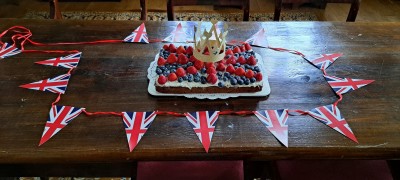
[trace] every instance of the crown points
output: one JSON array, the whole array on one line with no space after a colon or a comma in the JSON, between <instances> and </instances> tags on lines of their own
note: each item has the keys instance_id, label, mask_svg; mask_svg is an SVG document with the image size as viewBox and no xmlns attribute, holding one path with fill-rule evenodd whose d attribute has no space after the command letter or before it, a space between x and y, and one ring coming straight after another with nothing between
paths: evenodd
<instances>
[{"instance_id":1,"label":"crown points","mask_svg":"<svg viewBox=\"0 0 400 180\"><path fill-rule=\"evenodd\" d=\"M219 28L218 30L216 26L217 21L211 21L212 25L209 31L208 32L206 28L202 33L201 26L201 22L199 22L198 27L195 27L194 43L195 50L192 54L198 59L205 62L215 62L219 61L223 59L225 55L226 40L227 30L226 32L227 27L225 24L224 28L224 32L219 32Z\"/></svg>"}]
</instances>

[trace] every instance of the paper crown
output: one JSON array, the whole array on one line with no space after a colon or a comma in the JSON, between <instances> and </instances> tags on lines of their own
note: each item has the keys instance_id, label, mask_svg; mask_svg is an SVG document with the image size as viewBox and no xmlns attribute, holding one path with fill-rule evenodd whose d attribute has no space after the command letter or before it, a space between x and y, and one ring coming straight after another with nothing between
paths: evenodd
<instances>
[{"instance_id":1,"label":"paper crown","mask_svg":"<svg viewBox=\"0 0 400 180\"><path fill-rule=\"evenodd\" d=\"M216 26L217 21L212 21L212 26L210 30L208 32L205 28L203 32L201 29L201 22L199 22L198 27L194 27L195 34L194 35L194 50L193 54L195 58L205 62L215 62L219 61L223 59L225 55L226 40L226 36L228 32L226 29L227 29L227 25L225 24L224 28L224 32L220 32L218 33Z\"/></svg>"}]
</instances>

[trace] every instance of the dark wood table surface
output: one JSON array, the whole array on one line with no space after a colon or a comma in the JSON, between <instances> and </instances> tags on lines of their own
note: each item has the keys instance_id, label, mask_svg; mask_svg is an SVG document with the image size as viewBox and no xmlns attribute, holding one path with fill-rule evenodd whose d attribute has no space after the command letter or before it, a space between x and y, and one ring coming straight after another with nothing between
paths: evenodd
<instances>
[{"instance_id":1,"label":"dark wood table surface","mask_svg":"<svg viewBox=\"0 0 400 180\"><path fill-rule=\"evenodd\" d=\"M283 147L255 116L245 116L221 115L216 126L209 153L205 152L200 142L185 117L158 116L133 152L129 152L126 136L121 118L113 116L103 116L89 117L82 114L42 146L38 147L51 104L58 95L51 93L24 89L17 86L66 73L67 69L33 64L37 61L60 56L59 54L23 53L0 61L0 163L3 171L20 168L19 172L30 172L42 166L50 169L56 165L63 168L67 164L78 164L86 168L85 164L100 164L107 171L109 163L118 168L142 160L239 160L258 161L284 159L400 159L400 120L399 115L400 97L400 23L355 23L333 22L230 22L228 39L244 40L263 27L267 30L270 46L297 50L305 54L341 52L345 54L327 69L327 73L333 76L377 80L372 84L345 95L343 101L338 106L358 139L359 145L309 116L292 116L288 118L289 130L289 148ZM252 48L266 60L271 92L268 97L247 97L222 100L200 100L181 97L155 97L148 94L147 68L164 43L139 44L127 43L93 45L69 45L49 47L34 47L27 44L26 49L46 49L79 50L83 52L78 68L73 72L66 93L58 104L85 108L89 111L148 111L157 110L183 112L205 110L252 110L285 108L309 110L316 107L333 103L337 98L323 77L321 71L296 55L259 48ZM0 19L0 31L5 30L11 26L20 25L31 29L34 41L43 42L66 42L89 41L108 39L122 39L133 31L141 23L130 21L75 21ZM148 36L152 39L166 37L174 28L178 22L146 22ZM183 23L183 27L192 30L193 23Z\"/></svg>"}]
</instances>

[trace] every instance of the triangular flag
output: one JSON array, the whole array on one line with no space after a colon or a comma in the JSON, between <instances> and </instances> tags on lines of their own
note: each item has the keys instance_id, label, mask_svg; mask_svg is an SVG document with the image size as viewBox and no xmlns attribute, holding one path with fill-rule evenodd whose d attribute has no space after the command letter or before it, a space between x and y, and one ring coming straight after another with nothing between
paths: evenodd
<instances>
[{"instance_id":1,"label":"triangular flag","mask_svg":"<svg viewBox=\"0 0 400 180\"><path fill-rule=\"evenodd\" d=\"M156 111L152 111L154 112L123 112L123 121L125 129L129 146L130 152L134 149L141 139L143 135L144 135L156 116Z\"/></svg>"},{"instance_id":2,"label":"triangular flag","mask_svg":"<svg viewBox=\"0 0 400 180\"><path fill-rule=\"evenodd\" d=\"M318 68L322 70L324 70L328 68L336 59L343 55L342 53L335 53L331 54L319 54L306 56L305 59L311 63Z\"/></svg>"},{"instance_id":3,"label":"triangular flag","mask_svg":"<svg viewBox=\"0 0 400 180\"><path fill-rule=\"evenodd\" d=\"M311 116L342 134L352 140L358 143L358 142L350 127L346 121L341 115L341 114L338 108L333 104L329 104L331 105L322 106L315 108L308 112Z\"/></svg>"},{"instance_id":4,"label":"triangular flag","mask_svg":"<svg viewBox=\"0 0 400 180\"><path fill-rule=\"evenodd\" d=\"M82 53L80 52L77 53L68 55L68 56L54 58L46 60L36 62L34 63L45 65L61 67L68 68L73 69L71 68L76 68L80 60L81 56Z\"/></svg>"},{"instance_id":5,"label":"triangular flag","mask_svg":"<svg viewBox=\"0 0 400 180\"><path fill-rule=\"evenodd\" d=\"M371 83L375 81L373 80L355 79L345 78L341 78L333 76L325 75L324 76L326 80L334 91L337 93L335 94L342 94L358 89Z\"/></svg>"},{"instance_id":6,"label":"triangular flag","mask_svg":"<svg viewBox=\"0 0 400 180\"><path fill-rule=\"evenodd\" d=\"M279 110L272 110L254 111L254 113L258 118L268 129L281 143L287 147L288 147L288 123L287 125L288 114L287 109L281 109Z\"/></svg>"},{"instance_id":7,"label":"triangular flag","mask_svg":"<svg viewBox=\"0 0 400 180\"><path fill-rule=\"evenodd\" d=\"M27 84L19 86L19 87L36 90L45 91L55 93L59 93L64 94L66 90L70 76L70 74L65 74L52 78L50 78Z\"/></svg>"},{"instance_id":8,"label":"triangular flag","mask_svg":"<svg viewBox=\"0 0 400 180\"><path fill-rule=\"evenodd\" d=\"M196 134L200 140L203 145L204 149L208 152L215 127L215 124L217 120L219 115L219 111L199 111L197 112L191 112L185 113L185 115L192 126Z\"/></svg>"},{"instance_id":9,"label":"triangular flag","mask_svg":"<svg viewBox=\"0 0 400 180\"><path fill-rule=\"evenodd\" d=\"M125 42L132 42L147 43L145 44L149 43L149 41L146 30L145 25L143 22L139 27L135 29L132 33L123 40Z\"/></svg>"},{"instance_id":10,"label":"triangular flag","mask_svg":"<svg viewBox=\"0 0 400 180\"><path fill-rule=\"evenodd\" d=\"M39 146L43 144L47 141L67 125L75 118L80 114L81 114L84 108L79 108L68 106L61 106L53 105L50 110L49 115L49 117L47 121L40 141Z\"/></svg>"},{"instance_id":11,"label":"triangular flag","mask_svg":"<svg viewBox=\"0 0 400 180\"><path fill-rule=\"evenodd\" d=\"M181 23L179 23L176 28L176 29L172 31L170 35L163 40L163 42L186 42L187 40L187 35L184 31L182 27Z\"/></svg>"},{"instance_id":12,"label":"triangular flag","mask_svg":"<svg viewBox=\"0 0 400 180\"><path fill-rule=\"evenodd\" d=\"M4 59L4 58L18 54L22 52L21 50L17 48L13 43L13 45L6 43L4 43L1 48L0 51L0 59Z\"/></svg>"},{"instance_id":13,"label":"triangular flag","mask_svg":"<svg viewBox=\"0 0 400 180\"><path fill-rule=\"evenodd\" d=\"M267 48L268 46L267 36L265 32L265 29L263 28L261 29L251 37L244 42L251 44L250 45L263 47Z\"/></svg>"}]
</instances>

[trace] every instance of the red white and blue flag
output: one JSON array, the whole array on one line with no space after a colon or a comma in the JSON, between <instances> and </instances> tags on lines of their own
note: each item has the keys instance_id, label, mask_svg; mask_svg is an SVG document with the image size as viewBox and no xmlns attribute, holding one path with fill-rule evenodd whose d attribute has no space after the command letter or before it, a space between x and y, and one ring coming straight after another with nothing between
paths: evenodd
<instances>
[{"instance_id":1,"label":"red white and blue flag","mask_svg":"<svg viewBox=\"0 0 400 180\"><path fill-rule=\"evenodd\" d=\"M318 68L322 70L324 70L328 68L336 59L343 55L342 53L335 53L331 54L323 54L311 55L304 58Z\"/></svg>"},{"instance_id":2,"label":"red white and blue flag","mask_svg":"<svg viewBox=\"0 0 400 180\"><path fill-rule=\"evenodd\" d=\"M68 106L61 106L53 105L49 113L49 117L47 121L40 141L39 146L43 144L47 141L67 125L75 118L80 114L81 114L84 108L79 108Z\"/></svg>"},{"instance_id":3,"label":"red white and blue flag","mask_svg":"<svg viewBox=\"0 0 400 180\"><path fill-rule=\"evenodd\" d=\"M50 78L27 84L19 86L19 87L36 90L45 91L49 92L56 93L64 94L66 90L70 76L70 74L65 74L52 78Z\"/></svg>"},{"instance_id":4,"label":"red white and blue flag","mask_svg":"<svg viewBox=\"0 0 400 180\"><path fill-rule=\"evenodd\" d=\"M143 135L144 135L156 116L156 111L152 111L154 112L123 112L123 120L126 133L129 146L130 152L134 149L141 139Z\"/></svg>"},{"instance_id":5,"label":"red white and blue flag","mask_svg":"<svg viewBox=\"0 0 400 180\"><path fill-rule=\"evenodd\" d=\"M342 117L340 112L338 108L333 104L329 105L328 105L315 108L308 112L311 116L342 134L352 140L358 143L358 142L350 127L344 118Z\"/></svg>"},{"instance_id":6,"label":"red white and blue flag","mask_svg":"<svg viewBox=\"0 0 400 180\"><path fill-rule=\"evenodd\" d=\"M81 56L82 53L80 52L72 54L71 54L67 56L54 58L46 60L36 62L34 63L45 65L61 67L72 69L72 68L76 68L80 60Z\"/></svg>"},{"instance_id":7,"label":"red white and blue flag","mask_svg":"<svg viewBox=\"0 0 400 180\"><path fill-rule=\"evenodd\" d=\"M219 115L219 111L199 111L197 112L191 112L185 113L185 115L193 128L196 134L200 140L203 145L204 149L208 152L215 127L215 124L217 120Z\"/></svg>"},{"instance_id":8,"label":"red white and blue flag","mask_svg":"<svg viewBox=\"0 0 400 180\"><path fill-rule=\"evenodd\" d=\"M149 43L149 41L146 30L145 25L143 22L139 27L135 29L132 33L123 40L125 42L132 42L147 43L145 44Z\"/></svg>"},{"instance_id":9,"label":"red white and blue flag","mask_svg":"<svg viewBox=\"0 0 400 180\"><path fill-rule=\"evenodd\" d=\"M353 91L369 84L375 81L373 80L355 79L345 78L341 78L333 76L325 75L324 76L326 80L334 91L337 93L335 94L343 94L348 92Z\"/></svg>"},{"instance_id":10,"label":"red white and blue flag","mask_svg":"<svg viewBox=\"0 0 400 180\"><path fill-rule=\"evenodd\" d=\"M186 42L188 38L187 39L187 35L184 31L182 27L181 23L179 23L176 28L176 29L172 31L170 35L164 39L163 38L163 42Z\"/></svg>"},{"instance_id":11,"label":"red white and blue flag","mask_svg":"<svg viewBox=\"0 0 400 180\"><path fill-rule=\"evenodd\" d=\"M12 45L7 43L4 43L1 48L0 51L0 59L4 59L4 58L18 54L22 52L20 49L18 49L13 43Z\"/></svg>"},{"instance_id":12,"label":"red white and blue flag","mask_svg":"<svg viewBox=\"0 0 400 180\"><path fill-rule=\"evenodd\" d=\"M279 110L272 110L254 111L254 113L258 118L268 129L281 143L287 147L288 147L288 123L287 125L288 114L287 109L281 109Z\"/></svg>"},{"instance_id":13,"label":"red white and blue flag","mask_svg":"<svg viewBox=\"0 0 400 180\"><path fill-rule=\"evenodd\" d=\"M267 48L268 46L267 36L265 32L265 29L263 28L260 30L251 37L245 41L247 43L254 46L258 46Z\"/></svg>"}]
</instances>

